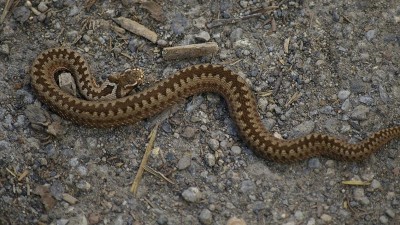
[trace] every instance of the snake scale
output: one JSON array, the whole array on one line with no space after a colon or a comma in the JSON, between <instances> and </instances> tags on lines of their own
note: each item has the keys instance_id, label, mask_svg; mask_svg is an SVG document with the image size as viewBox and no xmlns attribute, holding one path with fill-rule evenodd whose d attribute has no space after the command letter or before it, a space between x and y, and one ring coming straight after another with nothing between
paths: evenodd
<instances>
[{"instance_id":1,"label":"snake scale","mask_svg":"<svg viewBox=\"0 0 400 225\"><path fill-rule=\"evenodd\" d=\"M252 150L259 156L265 159L280 162L292 162L318 156L323 156L339 160L356 161L366 158L392 139L400 137L400 126L384 129L374 133L364 140L355 144L351 144L335 137L317 133L313 133L306 136L290 140L284 140L276 138L265 128L258 112L256 99L251 90L243 78L222 66L208 64L191 66L181 70L168 78L141 92L125 96L118 94L118 88L110 84L100 86L96 84L85 60L75 51L65 48L53 48L43 52L34 60L31 70L31 83L39 99L64 118L71 120L76 123L92 127L111 127L134 123L153 116L190 96L205 92L211 92L219 94L226 100L230 114L236 125L241 136ZM72 74L81 93L84 92L86 97L97 94L101 95L114 93L115 99L100 99L96 100L79 98L65 92L59 87L55 78L59 71L67 71Z\"/></svg>"}]
</instances>

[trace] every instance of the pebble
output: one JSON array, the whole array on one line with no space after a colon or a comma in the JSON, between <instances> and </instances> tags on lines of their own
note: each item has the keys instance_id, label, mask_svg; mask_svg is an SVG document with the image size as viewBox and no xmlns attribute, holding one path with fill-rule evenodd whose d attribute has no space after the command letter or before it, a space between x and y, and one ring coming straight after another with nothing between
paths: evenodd
<instances>
[{"instance_id":1,"label":"pebble","mask_svg":"<svg viewBox=\"0 0 400 225\"><path fill-rule=\"evenodd\" d=\"M372 99L370 96L361 96L359 99L360 102L370 106L371 105L374 103L373 97Z\"/></svg>"},{"instance_id":2,"label":"pebble","mask_svg":"<svg viewBox=\"0 0 400 225\"><path fill-rule=\"evenodd\" d=\"M8 44L3 44L1 45L0 46L0 54L4 54L4 55L8 56L10 52L10 49Z\"/></svg>"},{"instance_id":3,"label":"pebble","mask_svg":"<svg viewBox=\"0 0 400 225\"><path fill-rule=\"evenodd\" d=\"M196 202L200 200L201 198L201 194L200 190L196 187L189 187L189 188L183 191L182 196L186 201L191 202Z\"/></svg>"},{"instance_id":4,"label":"pebble","mask_svg":"<svg viewBox=\"0 0 400 225\"><path fill-rule=\"evenodd\" d=\"M320 168L321 166L321 164L319 158L310 158L312 159L308 160L308 167L312 169Z\"/></svg>"},{"instance_id":5,"label":"pebble","mask_svg":"<svg viewBox=\"0 0 400 225\"><path fill-rule=\"evenodd\" d=\"M69 203L70 204L74 205L75 204L79 201L74 197L66 193L63 193L62 196L63 200Z\"/></svg>"},{"instance_id":6,"label":"pebble","mask_svg":"<svg viewBox=\"0 0 400 225\"><path fill-rule=\"evenodd\" d=\"M289 221L289 222L282 224L285 225L295 225L297 224L293 221Z\"/></svg>"},{"instance_id":7,"label":"pebble","mask_svg":"<svg viewBox=\"0 0 400 225\"><path fill-rule=\"evenodd\" d=\"M358 105L358 106L354 108L353 112L351 113L350 117L355 120L365 120L367 119L367 115L369 112L369 107L362 105Z\"/></svg>"},{"instance_id":8,"label":"pebble","mask_svg":"<svg viewBox=\"0 0 400 225\"><path fill-rule=\"evenodd\" d=\"M348 98L349 97L351 92L347 90L341 90L340 92L339 90L338 97L340 100L344 100Z\"/></svg>"},{"instance_id":9,"label":"pebble","mask_svg":"<svg viewBox=\"0 0 400 225\"><path fill-rule=\"evenodd\" d=\"M241 154L241 148L238 146L233 146L232 145L231 150L234 155L238 155Z\"/></svg>"},{"instance_id":10,"label":"pebble","mask_svg":"<svg viewBox=\"0 0 400 225\"><path fill-rule=\"evenodd\" d=\"M322 214L320 218L325 222L330 223L332 221L332 217L330 215L326 214Z\"/></svg>"},{"instance_id":11,"label":"pebble","mask_svg":"<svg viewBox=\"0 0 400 225\"><path fill-rule=\"evenodd\" d=\"M68 224L81 225L87 225L88 223L88 222L85 216L83 215L78 215L78 216L70 218Z\"/></svg>"},{"instance_id":12,"label":"pebble","mask_svg":"<svg viewBox=\"0 0 400 225\"><path fill-rule=\"evenodd\" d=\"M21 23L23 23L28 20L31 13L31 12L28 8L24 6L19 6L21 7L16 7L13 11L13 16L15 20Z\"/></svg>"},{"instance_id":13,"label":"pebble","mask_svg":"<svg viewBox=\"0 0 400 225\"><path fill-rule=\"evenodd\" d=\"M361 204L365 205L369 205L370 201L369 200L365 195L365 192L363 188L355 188L353 192L354 199L361 203Z\"/></svg>"},{"instance_id":14,"label":"pebble","mask_svg":"<svg viewBox=\"0 0 400 225\"><path fill-rule=\"evenodd\" d=\"M395 218L396 214L395 213L392 209L387 209L385 212L385 214L391 218Z\"/></svg>"},{"instance_id":15,"label":"pebble","mask_svg":"<svg viewBox=\"0 0 400 225\"><path fill-rule=\"evenodd\" d=\"M207 153L205 157L206 162L208 166L213 167L215 165L216 161L216 159L214 155L210 153Z\"/></svg>"},{"instance_id":16,"label":"pebble","mask_svg":"<svg viewBox=\"0 0 400 225\"><path fill-rule=\"evenodd\" d=\"M209 33L205 31L203 31L199 32L199 33L195 35L195 39L201 42L206 42L210 40L210 35Z\"/></svg>"},{"instance_id":17,"label":"pebble","mask_svg":"<svg viewBox=\"0 0 400 225\"><path fill-rule=\"evenodd\" d=\"M246 222L242 219L240 219L234 216L235 217L231 217L227 222L226 225L246 225Z\"/></svg>"},{"instance_id":18,"label":"pebble","mask_svg":"<svg viewBox=\"0 0 400 225\"><path fill-rule=\"evenodd\" d=\"M350 111L352 106L352 105L349 99L346 99L343 103L341 107L341 110L346 111Z\"/></svg>"},{"instance_id":19,"label":"pebble","mask_svg":"<svg viewBox=\"0 0 400 225\"><path fill-rule=\"evenodd\" d=\"M241 183L240 188L240 192L245 193L243 194L247 194L254 191L256 187L254 182L251 180L245 180Z\"/></svg>"},{"instance_id":20,"label":"pebble","mask_svg":"<svg viewBox=\"0 0 400 225\"><path fill-rule=\"evenodd\" d=\"M191 157L188 155L184 155L178 162L177 167L179 170L183 170L187 168L191 165Z\"/></svg>"},{"instance_id":21,"label":"pebble","mask_svg":"<svg viewBox=\"0 0 400 225\"><path fill-rule=\"evenodd\" d=\"M387 217L383 215L379 217L379 221L384 224L387 224L389 221Z\"/></svg>"},{"instance_id":22,"label":"pebble","mask_svg":"<svg viewBox=\"0 0 400 225\"><path fill-rule=\"evenodd\" d=\"M377 32L377 31L376 29L372 29L372 30L367 31L365 37L366 35L366 39L369 41L370 41L375 38L375 36Z\"/></svg>"},{"instance_id":23,"label":"pebble","mask_svg":"<svg viewBox=\"0 0 400 225\"><path fill-rule=\"evenodd\" d=\"M212 138L207 140L209 141L207 142L209 147L214 151L218 150L218 149L220 145L218 140Z\"/></svg>"},{"instance_id":24,"label":"pebble","mask_svg":"<svg viewBox=\"0 0 400 225\"><path fill-rule=\"evenodd\" d=\"M371 183L371 188L374 190L381 188L381 184L378 180L374 179L373 179Z\"/></svg>"},{"instance_id":25,"label":"pebble","mask_svg":"<svg viewBox=\"0 0 400 225\"><path fill-rule=\"evenodd\" d=\"M200 214L199 217L200 222L205 225L209 225L212 224L212 213L207 209L203 209Z\"/></svg>"},{"instance_id":26,"label":"pebble","mask_svg":"<svg viewBox=\"0 0 400 225\"><path fill-rule=\"evenodd\" d=\"M302 211L297 210L297 212L296 210L294 216L297 221L303 221L304 219L304 215Z\"/></svg>"},{"instance_id":27,"label":"pebble","mask_svg":"<svg viewBox=\"0 0 400 225\"><path fill-rule=\"evenodd\" d=\"M40 2L38 6L38 10L43 13L47 11L48 9L48 7L45 2Z\"/></svg>"},{"instance_id":28,"label":"pebble","mask_svg":"<svg viewBox=\"0 0 400 225\"><path fill-rule=\"evenodd\" d=\"M303 136L309 134L313 131L315 127L315 123L312 121L304 121L304 122L298 125L292 129L293 130L289 132L289 137L291 137L291 138Z\"/></svg>"},{"instance_id":29,"label":"pebble","mask_svg":"<svg viewBox=\"0 0 400 225\"><path fill-rule=\"evenodd\" d=\"M235 29L231 32L230 37L231 42L235 42L241 39L243 34L243 29L241 28L237 28Z\"/></svg>"},{"instance_id":30,"label":"pebble","mask_svg":"<svg viewBox=\"0 0 400 225\"><path fill-rule=\"evenodd\" d=\"M172 133L172 128L170 123L166 121L164 121L161 126L162 130L167 133Z\"/></svg>"},{"instance_id":31,"label":"pebble","mask_svg":"<svg viewBox=\"0 0 400 225\"><path fill-rule=\"evenodd\" d=\"M96 224L100 223L101 217L99 213L93 213L93 212L89 214L88 217L89 224Z\"/></svg>"},{"instance_id":32,"label":"pebble","mask_svg":"<svg viewBox=\"0 0 400 225\"><path fill-rule=\"evenodd\" d=\"M72 17L78 14L80 10L79 9L76 5L73 5L72 8L71 8L68 16Z\"/></svg>"},{"instance_id":33,"label":"pebble","mask_svg":"<svg viewBox=\"0 0 400 225\"><path fill-rule=\"evenodd\" d=\"M181 135L181 136L189 139L194 137L194 136L197 131L198 130L190 126L187 126L184 130L182 134Z\"/></svg>"},{"instance_id":34,"label":"pebble","mask_svg":"<svg viewBox=\"0 0 400 225\"><path fill-rule=\"evenodd\" d=\"M315 225L316 224L316 220L314 218L310 218L307 222L307 225Z\"/></svg>"}]
</instances>

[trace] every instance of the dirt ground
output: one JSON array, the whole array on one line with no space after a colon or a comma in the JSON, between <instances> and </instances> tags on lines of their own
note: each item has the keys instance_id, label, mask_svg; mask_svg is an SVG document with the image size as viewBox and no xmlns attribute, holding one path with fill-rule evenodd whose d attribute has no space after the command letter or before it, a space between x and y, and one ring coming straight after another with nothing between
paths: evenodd
<instances>
[{"instance_id":1,"label":"dirt ground","mask_svg":"<svg viewBox=\"0 0 400 225\"><path fill-rule=\"evenodd\" d=\"M400 111L400 1L316 0L281 1L243 0L182 0L149 2L96 0L90 8L86 1L64 0L46 0L33 2L0 0L0 11L4 13L7 3L14 2L0 27L0 224L218 224L225 225L230 218L237 217L249 224L400 224L400 164L399 141L393 141L363 162L342 162L320 157L290 164L281 164L259 158L240 139L223 99L219 96L207 93L190 98L157 117L132 125L109 129L93 129L74 124L59 117L38 101L30 85L30 66L37 55L46 49L63 45L80 52L87 60L99 80L104 80L109 74L133 67L141 67L146 73L144 83L139 89L144 89L184 67L200 63L222 64L247 78L258 100L258 107L265 124L273 133L287 139L314 132L328 133L356 143L375 131L398 124ZM209 56L175 60L164 60L162 48L213 41L219 45L218 52ZM136 175L148 141L148 135L158 121L160 124L148 165L170 180L145 172L136 197L129 190ZM139 23L158 34L156 43L120 28L112 19L124 16Z\"/></svg>"}]
</instances>

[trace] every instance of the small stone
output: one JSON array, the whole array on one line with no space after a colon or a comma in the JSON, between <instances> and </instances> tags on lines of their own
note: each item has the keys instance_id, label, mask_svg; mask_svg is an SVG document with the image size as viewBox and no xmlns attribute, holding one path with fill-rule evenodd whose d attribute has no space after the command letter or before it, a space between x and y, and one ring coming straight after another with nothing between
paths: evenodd
<instances>
[{"instance_id":1,"label":"small stone","mask_svg":"<svg viewBox=\"0 0 400 225\"><path fill-rule=\"evenodd\" d=\"M205 158L207 165L210 165L208 166L213 167L215 165L216 161L215 156L213 154L209 153L207 153L205 157Z\"/></svg>"},{"instance_id":2,"label":"small stone","mask_svg":"<svg viewBox=\"0 0 400 225\"><path fill-rule=\"evenodd\" d=\"M304 215L302 211L296 211L294 215L295 219L298 221L303 221L304 219Z\"/></svg>"},{"instance_id":3,"label":"small stone","mask_svg":"<svg viewBox=\"0 0 400 225\"><path fill-rule=\"evenodd\" d=\"M43 13L44 11L45 13L48 9L48 8L45 2L40 2L38 6L38 10Z\"/></svg>"},{"instance_id":4,"label":"small stone","mask_svg":"<svg viewBox=\"0 0 400 225\"><path fill-rule=\"evenodd\" d=\"M161 126L162 130L167 133L172 133L172 128L170 123L166 121L164 121Z\"/></svg>"},{"instance_id":5,"label":"small stone","mask_svg":"<svg viewBox=\"0 0 400 225\"><path fill-rule=\"evenodd\" d=\"M260 109L260 110L264 112L266 109L268 105L268 99L266 98L260 98L258 101L258 106Z\"/></svg>"},{"instance_id":6,"label":"small stone","mask_svg":"<svg viewBox=\"0 0 400 225\"><path fill-rule=\"evenodd\" d=\"M240 192L245 193L243 194L247 194L255 190L255 186L256 187L254 182L250 180L246 180L242 182L240 186Z\"/></svg>"},{"instance_id":7,"label":"small stone","mask_svg":"<svg viewBox=\"0 0 400 225\"><path fill-rule=\"evenodd\" d=\"M47 159L43 158L39 158L38 160L41 166L45 166L49 163L47 163Z\"/></svg>"},{"instance_id":8,"label":"small stone","mask_svg":"<svg viewBox=\"0 0 400 225\"><path fill-rule=\"evenodd\" d=\"M373 98L372 98L369 96L361 96L359 99L360 102L365 104L368 105L372 105L374 102Z\"/></svg>"},{"instance_id":9,"label":"small stone","mask_svg":"<svg viewBox=\"0 0 400 225\"><path fill-rule=\"evenodd\" d=\"M346 99L343 103L341 107L342 110L345 111L350 111L350 110L352 106L352 105L349 99Z\"/></svg>"},{"instance_id":10,"label":"small stone","mask_svg":"<svg viewBox=\"0 0 400 225\"><path fill-rule=\"evenodd\" d=\"M307 223L307 225L315 225L316 224L316 220L314 218L310 218Z\"/></svg>"},{"instance_id":11,"label":"small stone","mask_svg":"<svg viewBox=\"0 0 400 225\"><path fill-rule=\"evenodd\" d=\"M285 225L296 225L294 221L289 221L289 222L282 224Z\"/></svg>"},{"instance_id":12,"label":"small stone","mask_svg":"<svg viewBox=\"0 0 400 225\"><path fill-rule=\"evenodd\" d=\"M199 217L200 222L205 225L209 225L212 224L212 213L207 209L203 209L200 214Z\"/></svg>"},{"instance_id":13,"label":"small stone","mask_svg":"<svg viewBox=\"0 0 400 225\"><path fill-rule=\"evenodd\" d=\"M198 17L200 18L193 19L193 25L198 28L201 29L206 28L207 19L203 17Z\"/></svg>"},{"instance_id":14,"label":"small stone","mask_svg":"<svg viewBox=\"0 0 400 225\"><path fill-rule=\"evenodd\" d=\"M202 42L206 42L210 40L210 35L209 33L205 31L201 31L201 32L195 35L195 39L197 39L197 40Z\"/></svg>"},{"instance_id":15,"label":"small stone","mask_svg":"<svg viewBox=\"0 0 400 225\"><path fill-rule=\"evenodd\" d=\"M320 168L321 166L321 164L319 158L311 158L308 162L308 167L312 169Z\"/></svg>"},{"instance_id":16,"label":"small stone","mask_svg":"<svg viewBox=\"0 0 400 225\"><path fill-rule=\"evenodd\" d=\"M21 23L23 23L28 20L31 12L27 7L23 6L19 7L16 7L13 11L13 16L15 20Z\"/></svg>"},{"instance_id":17,"label":"small stone","mask_svg":"<svg viewBox=\"0 0 400 225\"><path fill-rule=\"evenodd\" d=\"M1 45L0 46L0 54L4 54L4 55L8 56L10 52L9 45L7 44L3 44Z\"/></svg>"},{"instance_id":18,"label":"small stone","mask_svg":"<svg viewBox=\"0 0 400 225\"><path fill-rule=\"evenodd\" d=\"M231 150L234 155L238 155L241 154L241 148L238 146L233 146L232 145Z\"/></svg>"},{"instance_id":19,"label":"small stone","mask_svg":"<svg viewBox=\"0 0 400 225\"><path fill-rule=\"evenodd\" d=\"M68 224L81 225L87 225L88 223L88 222L85 216L83 215L78 215L78 216L70 218Z\"/></svg>"},{"instance_id":20,"label":"small stone","mask_svg":"<svg viewBox=\"0 0 400 225\"><path fill-rule=\"evenodd\" d=\"M395 218L395 212L391 209L387 209L385 212L385 214L391 218Z\"/></svg>"},{"instance_id":21,"label":"small stone","mask_svg":"<svg viewBox=\"0 0 400 225\"><path fill-rule=\"evenodd\" d=\"M329 223L330 222L332 221L332 217L330 215L326 214L322 214L320 218L325 222Z\"/></svg>"},{"instance_id":22,"label":"small stone","mask_svg":"<svg viewBox=\"0 0 400 225\"><path fill-rule=\"evenodd\" d=\"M90 224L96 224L100 223L101 217L99 213L90 213L88 216L89 225Z\"/></svg>"},{"instance_id":23,"label":"small stone","mask_svg":"<svg viewBox=\"0 0 400 225\"><path fill-rule=\"evenodd\" d=\"M218 140L212 138L208 140L208 144L210 148L214 151L218 150L219 146L220 145Z\"/></svg>"},{"instance_id":24,"label":"small stone","mask_svg":"<svg viewBox=\"0 0 400 225\"><path fill-rule=\"evenodd\" d=\"M63 200L73 205L77 203L78 201L76 198L66 193L63 193L62 196Z\"/></svg>"},{"instance_id":25,"label":"small stone","mask_svg":"<svg viewBox=\"0 0 400 225\"><path fill-rule=\"evenodd\" d=\"M367 118L367 114L368 114L370 109L368 109L370 108L363 105L360 105L355 108L350 116L352 119L357 120L366 120Z\"/></svg>"},{"instance_id":26,"label":"small stone","mask_svg":"<svg viewBox=\"0 0 400 225\"><path fill-rule=\"evenodd\" d=\"M70 11L68 16L72 17L78 14L80 10L79 9L76 5L73 5Z\"/></svg>"},{"instance_id":27,"label":"small stone","mask_svg":"<svg viewBox=\"0 0 400 225\"><path fill-rule=\"evenodd\" d=\"M289 136L293 138L303 136L309 134L313 131L315 127L315 123L312 121L306 121L304 122L293 128L293 129L290 133L289 131Z\"/></svg>"},{"instance_id":28,"label":"small stone","mask_svg":"<svg viewBox=\"0 0 400 225\"><path fill-rule=\"evenodd\" d=\"M168 43L166 40L160 39L158 40L157 41L157 45L159 45L161 47L165 47L169 44Z\"/></svg>"},{"instance_id":29,"label":"small stone","mask_svg":"<svg viewBox=\"0 0 400 225\"><path fill-rule=\"evenodd\" d=\"M58 225L67 225L69 221L68 219L58 219L56 223Z\"/></svg>"},{"instance_id":30,"label":"small stone","mask_svg":"<svg viewBox=\"0 0 400 225\"><path fill-rule=\"evenodd\" d=\"M237 28L235 29L231 32L230 37L231 42L233 42L237 41L241 39L243 34L243 29L241 28Z\"/></svg>"},{"instance_id":31,"label":"small stone","mask_svg":"<svg viewBox=\"0 0 400 225\"><path fill-rule=\"evenodd\" d=\"M190 139L188 138L193 138L197 130L194 128L189 126L185 128L182 134L182 138L183 137Z\"/></svg>"},{"instance_id":32,"label":"small stone","mask_svg":"<svg viewBox=\"0 0 400 225\"><path fill-rule=\"evenodd\" d=\"M196 202L200 200L201 198L201 194L200 190L196 187L191 187L183 191L182 196L186 201L191 202Z\"/></svg>"},{"instance_id":33,"label":"small stone","mask_svg":"<svg viewBox=\"0 0 400 225\"><path fill-rule=\"evenodd\" d=\"M374 190L381 188L381 184L378 180L374 179L373 179L371 183L371 188Z\"/></svg>"},{"instance_id":34,"label":"small stone","mask_svg":"<svg viewBox=\"0 0 400 225\"><path fill-rule=\"evenodd\" d=\"M340 100L344 100L348 98L349 97L351 92L347 90L341 90L340 92L339 90L338 97Z\"/></svg>"},{"instance_id":35,"label":"small stone","mask_svg":"<svg viewBox=\"0 0 400 225\"><path fill-rule=\"evenodd\" d=\"M367 40L370 41L375 38L375 37L377 30L375 29L371 30L370 30L366 32L366 36L365 34Z\"/></svg>"},{"instance_id":36,"label":"small stone","mask_svg":"<svg viewBox=\"0 0 400 225\"><path fill-rule=\"evenodd\" d=\"M188 155L184 155L178 162L177 167L179 170L183 170L187 168L191 165L191 157Z\"/></svg>"},{"instance_id":37,"label":"small stone","mask_svg":"<svg viewBox=\"0 0 400 225\"><path fill-rule=\"evenodd\" d=\"M246 222L242 219L240 219L234 216L235 217L231 217L227 222L226 225L246 225Z\"/></svg>"},{"instance_id":38,"label":"small stone","mask_svg":"<svg viewBox=\"0 0 400 225\"><path fill-rule=\"evenodd\" d=\"M383 215L384 216L381 216L379 217L379 221L384 224L387 224L389 221L387 217Z\"/></svg>"}]
</instances>

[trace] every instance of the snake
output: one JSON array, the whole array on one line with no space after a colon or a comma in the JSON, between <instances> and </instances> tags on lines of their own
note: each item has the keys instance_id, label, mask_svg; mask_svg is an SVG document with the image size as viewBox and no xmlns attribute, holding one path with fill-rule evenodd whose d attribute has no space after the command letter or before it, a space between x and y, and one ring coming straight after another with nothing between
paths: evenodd
<instances>
[{"instance_id":1,"label":"snake","mask_svg":"<svg viewBox=\"0 0 400 225\"><path fill-rule=\"evenodd\" d=\"M112 75L101 85L97 84L87 62L78 52L66 47L46 49L35 58L30 71L31 85L39 100L60 116L77 124L98 128L105 128L133 124L156 115L191 96L207 92L215 93L223 97L226 101L231 118L235 123L240 136L251 150L258 156L266 160L284 163L306 160L312 157L325 157L337 160L350 161L359 161L368 157L390 141L400 136L400 125L380 130L371 134L366 139L353 143L334 136L321 133L313 133L293 139L282 139L276 137L266 129L259 114L256 97L244 78L224 66L215 64L203 64L190 66L180 70L167 78L140 92L132 92L132 88L141 82L143 75L140 69L134 69L118 75ZM60 72L69 72L77 85L81 96L74 96L60 88L57 77Z\"/></svg>"}]
</instances>

